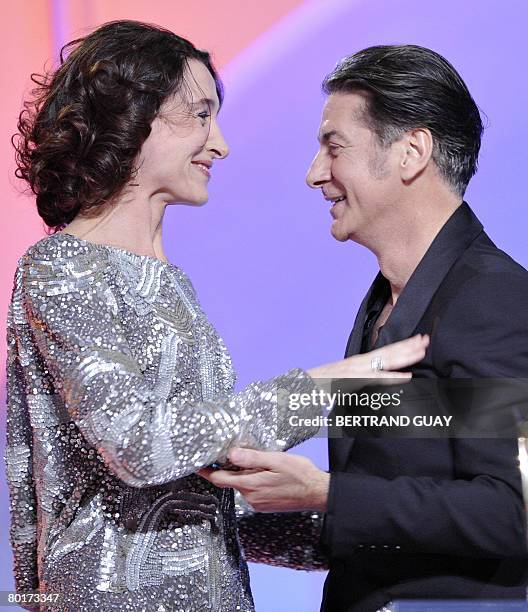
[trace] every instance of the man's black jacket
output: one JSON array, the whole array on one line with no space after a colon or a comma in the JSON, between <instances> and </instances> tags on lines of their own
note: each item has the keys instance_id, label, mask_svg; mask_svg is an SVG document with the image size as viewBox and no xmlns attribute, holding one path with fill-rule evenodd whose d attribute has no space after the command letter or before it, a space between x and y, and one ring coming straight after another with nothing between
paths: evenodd
<instances>
[{"instance_id":1,"label":"man's black jacket","mask_svg":"<svg viewBox=\"0 0 528 612\"><path fill-rule=\"evenodd\" d=\"M374 611L390 600L413 598L524 598L528 580L525 519L516 439L437 438L413 439L347 437L328 440L331 478L329 501L322 540L330 557L330 571L325 586L322 610L326 612ZM412 369L414 378L528 378L528 272L494 245L467 204L463 202L440 231L403 290L376 343L376 348L421 333L430 334L431 342L424 360ZM361 351L366 316L374 296L386 289L387 281L379 274L360 307L346 351L347 357Z\"/></svg>"}]
</instances>

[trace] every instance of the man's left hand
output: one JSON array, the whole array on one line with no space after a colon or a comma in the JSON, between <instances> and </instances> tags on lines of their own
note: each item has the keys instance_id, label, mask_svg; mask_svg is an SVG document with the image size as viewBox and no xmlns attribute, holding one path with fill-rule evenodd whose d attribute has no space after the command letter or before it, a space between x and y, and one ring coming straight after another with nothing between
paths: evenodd
<instances>
[{"instance_id":1,"label":"man's left hand","mask_svg":"<svg viewBox=\"0 0 528 612\"><path fill-rule=\"evenodd\" d=\"M229 453L229 461L240 468L240 471L216 470L209 468L202 469L197 473L216 486L222 488L228 487L237 489L254 509L261 512L281 512L311 510L326 512L330 475L319 469L306 457L279 452L270 452L236 448Z\"/></svg>"}]
</instances>

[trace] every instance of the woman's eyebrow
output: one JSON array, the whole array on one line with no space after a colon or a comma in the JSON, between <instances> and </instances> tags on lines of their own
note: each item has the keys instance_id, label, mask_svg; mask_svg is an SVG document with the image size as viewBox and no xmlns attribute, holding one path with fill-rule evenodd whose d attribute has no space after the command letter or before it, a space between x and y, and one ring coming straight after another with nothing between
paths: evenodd
<instances>
[{"instance_id":1,"label":"woman's eyebrow","mask_svg":"<svg viewBox=\"0 0 528 612\"><path fill-rule=\"evenodd\" d=\"M217 107L217 103L215 100L208 98L203 98L195 102L192 102L191 105L193 107L200 106L204 104L205 104L214 109Z\"/></svg>"}]
</instances>

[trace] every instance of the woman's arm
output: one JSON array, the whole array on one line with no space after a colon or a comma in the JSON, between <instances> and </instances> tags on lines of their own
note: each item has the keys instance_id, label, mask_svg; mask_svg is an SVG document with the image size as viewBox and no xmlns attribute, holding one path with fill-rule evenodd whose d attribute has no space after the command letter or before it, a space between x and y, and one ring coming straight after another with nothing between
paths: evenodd
<instances>
[{"instance_id":1,"label":"woman's arm","mask_svg":"<svg viewBox=\"0 0 528 612\"><path fill-rule=\"evenodd\" d=\"M320 540L324 515L323 513L307 511L302 512L267 513L255 512L239 492L235 490L235 503L237 518L238 533L246 560L250 562L286 567L291 569L313 571L328 569L328 560L320 545Z\"/></svg>"},{"instance_id":2,"label":"woman's arm","mask_svg":"<svg viewBox=\"0 0 528 612\"><path fill-rule=\"evenodd\" d=\"M37 561L37 503L32 471L33 458L32 454L32 433L26 396L28 386L23 367L24 356L20 356L19 347L24 341L25 327L16 325L12 310L10 306L7 319L7 417L6 429L7 441L4 456L10 503L10 541L13 553L13 566L16 590L18 594L39 593L39 587ZM33 605L20 603L26 610L38 609L38 604ZM15 281L14 299L19 285L19 274Z\"/></svg>"},{"instance_id":3,"label":"woman's arm","mask_svg":"<svg viewBox=\"0 0 528 612\"><path fill-rule=\"evenodd\" d=\"M110 470L130 486L140 487L161 484L187 475L224 458L232 446L278 449L288 448L315 434L318 427L290 427L287 403L278 401L278 393L310 393L317 386L303 370L295 370L266 382L254 382L239 393L199 402L160 398L148 385L127 341L115 307L115 300L104 273L107 263L94 257L81 275L66 263L26 260L22 276L23 308L27 316L30 332L53 382L51 393L59 393L69 415L89 442L99 451ZM295 413L301 417L310 417L320 413L320 406L309 405L298 408Z\"/></svg>"}]
</instances>

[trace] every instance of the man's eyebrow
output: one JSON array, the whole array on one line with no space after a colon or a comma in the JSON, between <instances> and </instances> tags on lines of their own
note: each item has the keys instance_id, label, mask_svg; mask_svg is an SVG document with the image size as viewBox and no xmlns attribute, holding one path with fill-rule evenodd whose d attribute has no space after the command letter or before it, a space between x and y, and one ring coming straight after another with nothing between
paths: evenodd
<instances>
[{"instance_id":1,"label":"man's eyebrow","mask_svg":"<svg viewBox=\"0 0 528 612\"><path fill-rule=\"evenodd\" d=\"M339 131L334 129L335 130L330 130L323 133L323 134L319 135L318 139L320 143L326 143L332 138L336 136L346 141L347 140L345 136L340 132Z\"/></svg>"}]
</instances>

